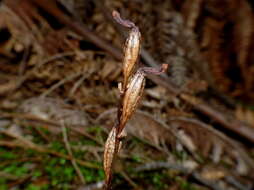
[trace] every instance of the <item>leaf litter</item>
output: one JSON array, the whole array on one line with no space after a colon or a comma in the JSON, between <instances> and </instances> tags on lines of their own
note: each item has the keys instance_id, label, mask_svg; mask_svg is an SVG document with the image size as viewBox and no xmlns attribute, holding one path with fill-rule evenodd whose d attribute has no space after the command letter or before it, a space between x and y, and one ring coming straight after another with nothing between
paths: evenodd
<instances>
[{"instance_id":1,"label":"leaf litter","mask_svg":"<svg viewBox=\"0 0 254 190\"><path fill-rule=\"evenodd\" d=\"M210 106L246 124L253 128L253 92L252 58L251 49L253 45L253 4L248 1L198 1L182 2L175 0L160 3L150 0L145 3L138 1L117 1L106 0L100 5L91 1L57 1L57 7L52 2L47 5L35 0L26 0L19 2L3 1L0 8L1 19L0 24L0 64L1 68L0 79L0 153L1 157L0 172L0 187L4 189L48 189L102 189L104 176L102 168L103 147L107 137L107 133L116 121L117 110L113 108L121 102L121 96L116 83L128 80L122 76L122 64L112 51L83 36L67 24L63 22L61 14L71 18L79 23L84 22L86 27L99 37L105 39L113 46L124 47L120 33L125 33L124 29L116 30L105 14L117 9L125 17L134 22L139 27L142 37L141 60L144 64L143 48L159 63L169 63L169 69L167 75L171 78L169 83L198 99L203 99ZM208 115L200 114L181 98L166 91L163 85L148 79L139 108L127 123L125 129L128 135L122 142L121 150L117 150L119 159L112 166L116 173L112 182L113 189L193 189L253 189L253 143L240 134L225 129ZM53 162L55 158L60 164L55 164L46 170L42 160ZM59 167L64 180L54 176ZM61 128L63 122L66 126L65 143ZM72 155L67 154L66 138L71 148ZM75 171L80 171L79 176L84 175L85 186ZM19 160L11 157L7 152L20 156ZM39 168L41 177L36 177ZM14 165L24 160L24 164ZM72 161L76 160L75 170ZM46 12L57 20L51 19ZM23 175L19 180L17 174Z\"/></svg>"}]
</instances>

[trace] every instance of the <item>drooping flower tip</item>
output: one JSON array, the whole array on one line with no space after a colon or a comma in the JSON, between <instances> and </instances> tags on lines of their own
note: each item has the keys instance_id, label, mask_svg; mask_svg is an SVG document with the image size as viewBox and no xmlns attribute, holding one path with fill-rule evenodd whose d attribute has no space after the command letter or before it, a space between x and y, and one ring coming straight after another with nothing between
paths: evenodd
<instances>
[{"instance_id":1,"label":"drooping flower tip","mask_svg":"<svg viewBox=\"0 0 254 190\"><path fill-rule=\"evenodd\" d=\"M112 13L113 18L120 24L128 28L135 28L135 24L132 22L128 20L124 19L122 19L119 12L115 10L113 10Z\"/></svg>"}]
</instances>

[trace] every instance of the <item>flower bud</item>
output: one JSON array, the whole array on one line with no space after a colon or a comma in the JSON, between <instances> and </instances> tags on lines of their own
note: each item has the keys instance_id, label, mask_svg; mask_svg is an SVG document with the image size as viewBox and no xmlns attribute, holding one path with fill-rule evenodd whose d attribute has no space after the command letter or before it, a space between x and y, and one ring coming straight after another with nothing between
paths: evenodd
<instances>
[{"instance_id":1,"label":"flower bud","mask_svg":"<svg viewBox=\"0 0 254 190\"><path fill-rule=\"evenodd\" d=\"M128 121L135 110L142 95L145 83L145 75L143 71L138 70L132 78L128 84L127 89L125 92L123 99L122 106L122 111L120 119L120 127L119 131L121 132L125 125L127 121Z\"/></svg>"}]
</instances>

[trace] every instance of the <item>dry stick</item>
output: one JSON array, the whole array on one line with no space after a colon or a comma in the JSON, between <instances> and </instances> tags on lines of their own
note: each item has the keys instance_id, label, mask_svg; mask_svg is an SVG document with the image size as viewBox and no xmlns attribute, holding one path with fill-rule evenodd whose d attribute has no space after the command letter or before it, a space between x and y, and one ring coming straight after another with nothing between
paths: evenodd
<instances>
[{"instance_id":1,"label":"dry stick","mask_svg":"<svg viewBox=\"0 0 254 190\"><path fill-rule=\"evenodd\" d=\"M31 0L44 10L56 17L59 21L63 23L82 36L89 40L115 57L116 59L121 60L122 58L122 54L119 49L114 47L109 43L104 40L93 33L80 23L75 23L68 17L62 13L52 1L46 0ZM196 104L191 101L187 98L180 97L181 99L190 104L197 110L207 115L211 118L216 121L220 124L225 128L233 131L248 139L254 144L254 130L247 125L235 119L228 121L226 116L221 112L204 103L202 105ZM169 77L165 78L167 79L152 75L147 77L157 84L162 86L166 88L173 96L177 96L180 92L167 82ZM232 123L234 123L233 125L232 127ZM189 96L192 97L194 96Z\"/></svg>"},{"instance_id":2,"label":"dry stick","mask_svg":"<svg viewBox=\"0 0 254 190\"><path fill-rule=\"evenodd\" d=\"M125 180L135 189L139 189L139 186L125 173L127 172L121 171L120 173Z\"/></svg>"},{"instance_id":3,"label":"dry stick","mask_svg":"<svg viewBox=\"0 0 254 190\"><path fill-rule=\"evenodd\" d=\"M65 83L74 79L81 75L82 75L83 72L77 72L79 73L75 73L59 81L55 84L53 85L47 90L40 95L41 98L43 98L47 96L51 93L56 89Z\"/></svg>"},{"instance_id":4,"label":"dry stick","mask_svg":"<svg viewBox=\"0 0 254 190\"><path fill-rule=\"evenodd\" d=\"M251 142L254 143L254 129L252 128L247 124L234 118L229 118L228 116L221 112L210 106L200 99L191 95L185 93L179 94L165 81L161 80L162 79L157 76L153 76L151 75L150 77L155 83L160 85L166 88L171 94L175 96L179 96L180 99L189 104L193 106L194 109L206 115L218 123L223 127L236 133L247 139Z\"/></svg>"},{"instance_id":5,"label":"dry stick","mask_svg":"<svg viewBox=\"0 0 254 190\"><path fill-rule=\"evenodd\" d=\"M64 127L64 123L61 124L61 125L63 137L64 142L69 155L72 159L71 158L71 162L79 177L82 183L85 184L84 176L83 175L79 168L79 167L76 162L76 160L73 155L70 144L69 143L67 135L67 130L65 126Z\"/></svg>"},{"instance_id":6,"label":"dry stick","mask_svg":"<svg viewBox=\"0 0 254 190\"><path fill-rule=\"evenodd\" d=\"M51 57L46 58L46 59L41 61L40 63L36 65L34 69L38 69L43 66L43 65L55 60L65 58L63 57L74 56L75 54L75 52L73 51L65 51L67 52L63 52L56 54L52 55Z\"/></svg>"},{"instance_id":7,"label":"dry stick","mask_svg":"<svg viewBox=\"0 0 254 190\"><path fill-rule=\"evenodd\" d=\"M69 96L72 97L76 91L83 82L87 77L86 73L85 75L84 73L83 76L75 83L70 91Z\"/></svg>"},{"instance_id":8,"label":"dry stick","mask_svg":"<svg viewBox=\"0 0 254 190\"><path fill-rule=\"evenodd\" d=\"M50 142L50 137L46 134L43 132L41 131L43 130L39 130L41 129L37 127L33 127L33 128L44 140L45 141L48 143Z\"/></svg>"},{"instance_id":9,"label":"dry stick","mask_svg":"<svg viewBox=\"0 0 254 190\"><path fill-rule=\"evenodd\" d=\"M111 45L111 44L104 40L100 38L93 32L88 29L81 23L65 15L57 6L55 2L56 1L46 0L29 0L53 16L57 19L62 23L71 28L71 29L87 39L98 46L99 47L105 50L115 57L119 60L123 57L119 49L112 46Z\"/></svg>"}]
</instances>

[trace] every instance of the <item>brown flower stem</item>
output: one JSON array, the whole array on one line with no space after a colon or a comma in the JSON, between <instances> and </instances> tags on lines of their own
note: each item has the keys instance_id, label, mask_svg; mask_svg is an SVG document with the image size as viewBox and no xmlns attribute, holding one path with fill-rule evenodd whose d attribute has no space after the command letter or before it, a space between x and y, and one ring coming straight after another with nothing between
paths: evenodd
<instances>
[{"instance_id":1,"label":"brown flower stem","mask_svg":"<svg viewBox=\"0 0 254 190\"><path fill-rule=\"evenodd\" d=\"M119 89L121 96L121 102L118 108L118 113L117 122L111 130L108 136L107 140L105 144L104 159L104 169L106 176L105 185L105 189L108 190L111 188L112 174L112 166L114 162L116 156L119 151L120 147L120 143L124 135L124 129L128 121L131 117L135 111L140 100L142 96L145 84L145 78L146 74L151 74L158 75L166 71L168 64L162 64L161 68L142 67L137 70L134 75L133 72L139 56L140 46L140 41L141 35L138 28L133 22L121 18L119 12L113 11L112 15L115 20L120 24L128 28L131 28L128 38L126 40L124 49L123 70L124 79L123 84L119 85Z\"/></svg>"}]
</instances>

